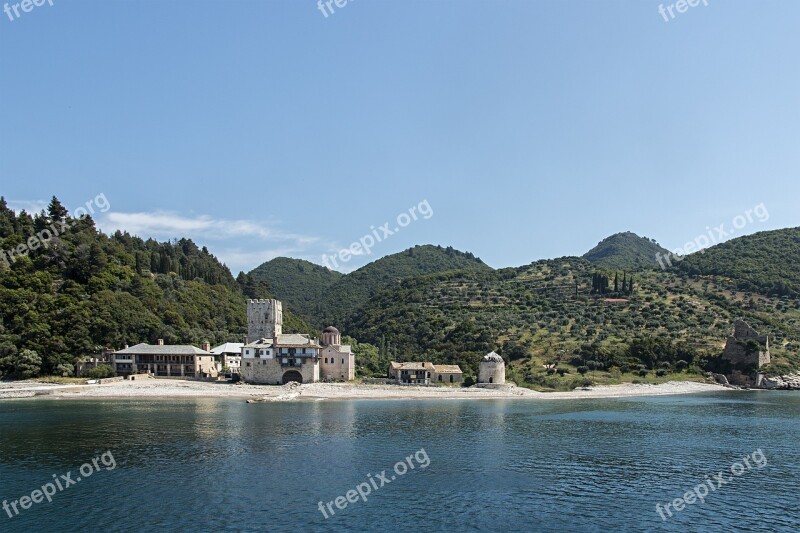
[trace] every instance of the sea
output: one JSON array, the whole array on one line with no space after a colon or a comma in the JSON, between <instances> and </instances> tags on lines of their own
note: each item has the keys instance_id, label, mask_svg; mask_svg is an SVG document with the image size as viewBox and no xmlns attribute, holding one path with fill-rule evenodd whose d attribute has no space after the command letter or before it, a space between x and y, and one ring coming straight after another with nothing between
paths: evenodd
<instances>
[{"instance_id":1,"label":"sea","mask_svg":"<svg viewBox=\"0 0 800 533\"><path fill-rule=\"evenodd\" d=\"M326 531L480 531L571 532L800 531L800 393L783 391L734 391L672 396L574 400L410 400L300 401L251 404L231 398L69 400L38 398L0 401L0 532L171 531L203 532L224 531L285 532Z\"/></svg>"}]
</instances>

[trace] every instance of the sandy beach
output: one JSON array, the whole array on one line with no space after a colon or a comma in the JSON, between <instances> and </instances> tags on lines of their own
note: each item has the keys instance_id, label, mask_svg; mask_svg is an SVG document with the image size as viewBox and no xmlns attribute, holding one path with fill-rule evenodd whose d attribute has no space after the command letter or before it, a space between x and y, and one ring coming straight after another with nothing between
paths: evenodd
<instances>
[{"instance_id":1,"label":"sandy beach","mask_svg":"<svg viewBox=\"0 0 800 533\"><path fill-rule=\"evenodd\" d=\"M378 385L350 383L337 383L291 384L280 386L237 384L163 379L146 379L133 381L118 381L104 384L82 385L60 385L29 381L0 383L0 399L27 398L35 397L80 399L101 398L174 398L194 397L237 398L259 401L273 401L375 399L527 399L535 400L604 398L669 395L732 390L718 385L693 382L670 382L658 385L642 384L627 384L582 388L567 392L538 392L510 385L495 389Z\"/></svg>"}]
</instances>

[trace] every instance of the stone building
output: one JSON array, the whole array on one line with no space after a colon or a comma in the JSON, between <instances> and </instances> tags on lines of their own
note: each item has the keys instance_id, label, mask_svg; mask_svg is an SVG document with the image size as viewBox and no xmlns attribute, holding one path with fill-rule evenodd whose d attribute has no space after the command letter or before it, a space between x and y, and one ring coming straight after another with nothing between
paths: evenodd
<instances>
[{"instance_id":1,"label":"stone building","mask_svg":"<svg viewBox=\"0 0 800 533\"><path fill-rule=\"evenodd\" d=\"M757 380L758 369L769 363L771 359L768 336L760 335L743 319L737 319L734 323L733 333L727 338L725 347L721 358L731 364L727 377L730 383L740 385L753 385Z\"/></svg>"},{"instance_id":2,"label":"stone building","mask_svg":"<svg viewBox=\"0 0 800 533\"><path fill-rule=\"evenodd\" d=\"M332 326L328 326L322 333L322 347L319 355L320 361L320 378L328 380L342 379L347 381L355 379L355 362L353 353L350 345L342 345L340 333L338 329Z\"/></svg>"},{"instance_id":3,"label":"stone building","mask_svg":"<svg viewBox=\"0 0 800 533\"><path fill-rule=\"evenodd\" d=\"M353 380L355 376L355 359L350 346L341 344L341 335L335 327L330 326L324 330L322 343L308 335L295 333L287 334L282 333L282 305L280 301L274 300L248 300L248 339L256 339L243 346L240 371L241 378L246 382L264 384L284 384L290 382L309 383L318 382L321 378Z\"/></svg>"},{"instance_id":4,"label":"stone building","mask_svg":"<svg viewBox=\"0 0 800 533\"><path fill-rule=\"evenodd\" d=\"M240 369L241 378L248 383L269 384L283 384L294 381L300 383L311 383L319 381L319 351L321 347L316 340L302 334L281 334L274 338L263 338L243 346L242 363Z\"/></svg>"},{"instance_id":5,"label":"stone building","mask_svg":"<svg viewBox=\"0 0 800 533\"><path fill-rule=\"evenodd\" d=\"M501 356L494 352L491 352L483 357L479 365L478 380L478 384L505 384L505 364Z\"/></svg>"},{"instance_id":6,"label":"stone building","mask_svg":"<svg viewBox=\"0 0 800 533\"><path fill-rule=\"evenodd\" d=\"M399 362L391 361L389 366L388 373L389 378L395 380L399 383L408 384L454 383L461 383L463 380L463 373L458 365L435 365L429 362Z\"/></svg>"},{"instance_id":7,"label":"stone building","mask_svg":"<svg viewBox=\"0 0 800 533\"><path fill-rule=\"evenodd\" d=\"M162 339L158 339L158 343L154 345L143 343L114 352L113 357L113 364L115 371L118 375L127 375L144 372L163 377L189 377L202 378L217 377L218 373L215 363L215 355L209 352L210 345L206 342L202 349L187 345L165 345Z\"/></svg>"}]
</instances>

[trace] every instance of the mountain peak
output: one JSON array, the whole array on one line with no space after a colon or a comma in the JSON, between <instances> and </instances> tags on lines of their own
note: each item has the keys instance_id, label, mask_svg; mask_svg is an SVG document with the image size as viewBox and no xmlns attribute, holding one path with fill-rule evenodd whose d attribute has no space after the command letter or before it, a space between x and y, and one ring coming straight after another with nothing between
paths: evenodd
<instances>
[{"instance_id":1,"label":"mountain peak","mask_svg":"<svg viewBox=\"0 0 800 533\"><path fill-rule=\"evenodd\" d=\"M646 268L651 268L657 265L656 257L659 253L663 255L670 252L662 247L653 239L642 237L630 231L625 231L608 236L586 253L582 257L601 267L616 269L631 270Z\"/></svg>"}]
</instances>

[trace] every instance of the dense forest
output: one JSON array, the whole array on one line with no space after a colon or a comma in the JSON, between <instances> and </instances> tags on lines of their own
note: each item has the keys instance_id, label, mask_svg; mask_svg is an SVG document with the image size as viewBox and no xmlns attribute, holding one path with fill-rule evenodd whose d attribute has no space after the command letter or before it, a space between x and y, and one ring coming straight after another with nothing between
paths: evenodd
<instances>
[{"instance_id":1,"label":"dense forest","mask_svg":"<svg viewBox=\"0 0 800 533\"><path fill-rule=\"evenodd\" d=\"M97 230L90 215L73 220L59 201L54 197L45 211L32 215L22 211L16 215L0 197L0 250L4 251L0 265L0 375L21 377L39 374L72 375L76 359L99 353L105 347L116 349L141 342L153 343L160 337L168 343L202 344L241 340L246 331L246 298L269 298L271 294L267 284L243 274L236 279L205 247L199 249L191 240L182 239L172 242L145 240L120 232L108 236ZM294 331L313 332L307 323L290 312L286 314L286 327ZM41 233L48 228L53 233L62 228L57 236Z\"/></svg>"},{"instance_id":2,"label":"dense forest","mask_svg":"<svg viewBox=\"0 0 800 533\"><path fill-rule=\"evenodd\" d=\"M276 297L288 303L291 309L300 314L317 327L340 323L377 293L391 284L425 274L459 270L476 271L491 271L488 266L469 252L461 252L451 247L419 245L399 253L380 258L349 274L343 275L305 261L285 258L277 258L263 264L250 272L251 276L266 281L274 290Z\"/></svg>"}]
</instances>

